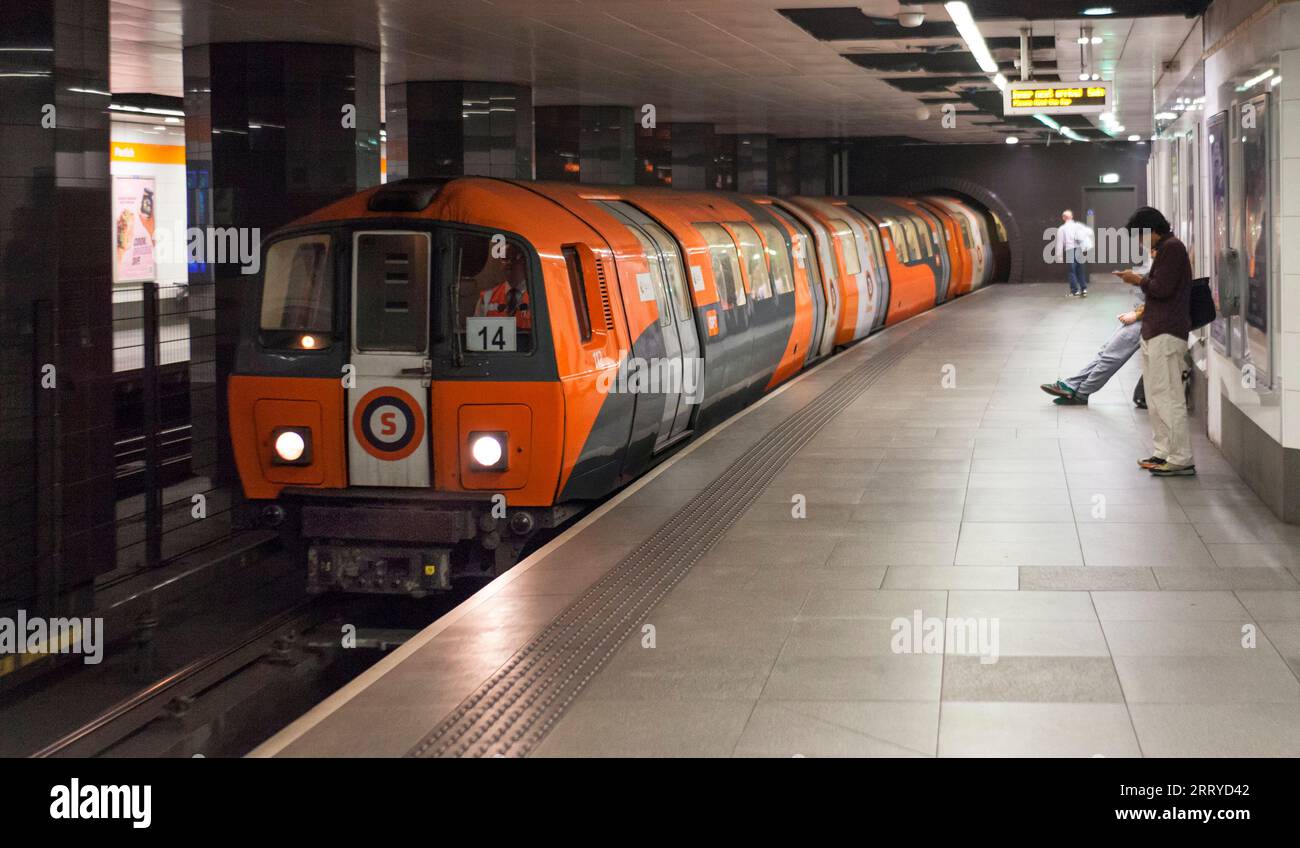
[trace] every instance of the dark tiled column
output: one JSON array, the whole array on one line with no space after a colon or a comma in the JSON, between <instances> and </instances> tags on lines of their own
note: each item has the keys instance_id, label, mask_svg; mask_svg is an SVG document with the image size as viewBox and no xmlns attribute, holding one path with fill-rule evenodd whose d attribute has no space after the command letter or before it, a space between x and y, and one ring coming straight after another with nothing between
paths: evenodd
<instances>
[{"instance_id":1,"label":"dark tiled column","mask_svg":"<svg viewBox=\"0 0 1300 848\"><path fill-rule=\"evenodd\" d=\"M783 195L797 194L811 196L822 196L832 194L832 181L830 157L830 145L826 139L777 139L776 144L776 192Z\"/></svg>"},{"instance_id":2,"label":"dark tiled column","mask_svg":"<svg viewBox=\"0 0 1300 848\"><path fill-rule=\"evenodd\" d=\"M636 119L632 108L619 106L549 106L535 108L537 179L560 180L593 184L628 185L635 183L635 135Z\"/></svg>"},{"instance_id":3,"label":"dark tiled column","mask_svg":"<svg viewBox=\"0 0 1300 848\"><path fill-rule=\"evenodd\" d=\"M767 134L742 134L736 136L737 148L736 158L737 190L743 193L769 194L776 192L776 160L772 149L773 137Z\"/></svg>"},{"instance_id":4,"label":"dark tiled column","mask_svg":"<svg viewBox=\"0 0 1300 848\"><path fill-rule=\"evenodd\" d=\"M189 186L191 226L260 229L262 237L289 221L379 182L379 64L376 52L349 46L301 43L217 43L184 49L187 176ZM234 481L226 419L226 380L233 364L241 303L250 280L236 264L208 265L190 272L191 378L194 471L218 482Z\"/></svg>"},{"instance_id":5,"label":"dark tiled column","mask_svg":"<svg viewBox=\"0 0 1300 848\"><path fill-rule=\"evenodd\" d=\"M108 10L105 2L66 3L55 0L5 0L0 16L0 609L14 603L48 613L56 611L32 598L47 599L81 586L113 566L112 348L110 247L112 236L108 155ZM41 386L46 373L53 377L52 387Z\"/></svg>"},{"instance_id":6,"label":"dark tiled column","mask_svg":"<svg viewBox=\"0 0 1300 848\"><path fill-rule=\"evenodd\" d=\"M389 181L410 177L448 177L472 175L525 179L533 178L533 113L530 87L508 83L463 81L397 82L387 86L385 96L388 172Z\"/></svg>"},{"instance_id":7,"label":"dark tiled column","mask_svg":"<svg viewBox=\"0 0 1300 848\"><path fill-rule=\"evenodd\" d=\"M712 188L727 191L735 191L737 187L738 172L739 136L732 134L715 134L713 138L713 181Z\"/></svg>"},{"instance_id":8,"label":"dark tiled column","mask_svg":"<svg viewBox=\"0 0 1300 848\"><path fill-rule=\"evenodd\" d=\"M717 188L717 146L713 126L705 123L674 122L658 124L656 128L645 128L638 125L636 129L636 183L640 185L670 186L681 190L704 190Z\"/></svg>"}]
</instances>

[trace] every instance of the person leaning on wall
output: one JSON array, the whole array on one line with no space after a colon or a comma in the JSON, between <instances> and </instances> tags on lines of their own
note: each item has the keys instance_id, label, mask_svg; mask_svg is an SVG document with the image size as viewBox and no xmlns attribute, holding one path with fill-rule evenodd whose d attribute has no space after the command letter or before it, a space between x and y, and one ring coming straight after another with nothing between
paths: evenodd
<instances>
[{"instance_id":1,"label":"person leaning on wall","mask_svg":"<svg viewBox=\"0 0 1300 848\"><path fill-rule=\"evenodd\" d=\"M1143 357L1143 379L1153 434L1153 455L1137 463L1156 476L1191 476L1195 474L1182 373L1191 327L1190 307L1192 283L1192 268L1186 247L1173 233L1169 221L1153 207L1142 207L1134 212L1126 225L1130 232L1141 231L1156 255L1146 276L1130 270L1112 272L1127 284L1139 286L1147 298L1143 317L1140 347Z\"/></svg>"}]
</instances>

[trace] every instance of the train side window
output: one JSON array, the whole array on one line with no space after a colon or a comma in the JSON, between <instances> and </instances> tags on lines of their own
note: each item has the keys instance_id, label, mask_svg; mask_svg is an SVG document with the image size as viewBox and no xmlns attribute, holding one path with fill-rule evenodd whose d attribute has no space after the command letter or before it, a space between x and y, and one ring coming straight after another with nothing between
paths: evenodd
<instances>
[{"instance_id":1,"label":"train side window","mask_svg":"<svg viewBox=\"0 0 1300 848\"><path fill-rule=\"evenodd\" d=\"M764 248L758 234L750 224L739 222L730 222L728 225L734 234L749 282L751 296L755 300L763 300L772 297L772 287L764 255Z\"/></svg>"},{"instance_id":2,"label":"train side window","mask_svg":"<svg viewBox=\"0 0 1300 848\"><path fill-rule=\"evenodd\" d=\"M907 240L907 233L899 219L887 217L883 219L885 224L889 229L890 234L899 261L904 264L909 264L914 260L909 250Z\"/></svg>"},{"instance_id":3,"label":"train side window","mask_svg":"<svg viewBox=\"0 0 1300 848\"><path fill-rule=\"evenodd\" d=\"M766 242L766 251L771 278L775 291L782 294L789 293L794 290L792 270L790 266L789 255L785 247L785 238L781 232L776 226L766 223L760 223L756 225Z\"/></svg>"},{"instance_id":4,"label":"train side window","mask_svg":"<svg viewBox=\"0 0 1300 848\"><path fill-rule=\"evenodd\" d=\"M264 273L260 322L264 343L274 346L295 346L301 333L307 332L329 336L334 332L333 319L334 284L331 251L331 237L325 233L286 239L273 244L268 251Z\"/></svg>"},{"instance_id":5,"label":"train side window","mask_svg":"<svg viewBox=\"0 0 1300 848\"><path fill-rule=\"evenodd\" d=\"M729 233L721 225L710 223L699 223L694 225L696 229L705 239L708 245L711 265L718 295L723 309L728 310L735 306L743 306L747 301L741 278L737 248Z\"/></svg>"},{"instance_id":6,"label":"train side window","mask_svg":"<svg viewBox=\"0 0 1300 848\"><path fill-rule=\"evenodd\" d=\"M580 260L575 247L567 246L561 249L565 259L575 311L575 315L580 337L584 343L590 341L592 337L592 330L586 295L586 288Z\"/></svg>"},{"instance_id":7,"label":"train side window","mask_svg":"<svg viewBox=\"0 0 1300 848\"><path fill-rule=\"evenodd\" d=\"M457 294L455 331L464 350L475 352L531 352L533 345L530 271L528 254L522 244L514 241L493 244L490 234L457 232L454 237L451 261Z\"/></svg>"},{"instance_id":8,"label":"train side window","mask_svg":"<svg viewBox=\"0 0 1300 848\"><path fill-rule=\"evenodd\" d=\"M903 217L901 221L903 231L908 244L909 252L910 256L916 261L920 261L927 255L920 246L923 239L919 238L917 231L915 222L909 217Z\"/></svg>"},{"instance_id":9,"label":"train side window","mask_svg":"<svg viewBox=\"0 0 1300 848\"><path fill-rule=\"evenodd\" d=\"M832 219L831 223L836 239L840 243L844 258L847 274L851 276L861 273L861 264L854 236L847 222L840 219Z\"/></svg>"}]
</instances>

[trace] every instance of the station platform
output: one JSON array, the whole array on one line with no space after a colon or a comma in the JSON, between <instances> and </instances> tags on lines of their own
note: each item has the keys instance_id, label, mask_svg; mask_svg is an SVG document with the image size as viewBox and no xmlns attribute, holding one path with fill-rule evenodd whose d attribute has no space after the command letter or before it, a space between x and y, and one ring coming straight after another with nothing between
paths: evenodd
<instances>
[{"instance_id":1,"label":"station platform","mask_svg":"<svg viewBox=\"0 0 1300 848\"><path fill-rule=\"evenodd\" d=\"M1193 424L1197 477L1156 480L1135 465L1151 452L1148 418L1129 399L1141 368L1136 358L1086 406L1056 407L1038 384L1074 373L1108 337L1132 298L1126 286L1097 280L1086 299L1067 299L1065 283L993 286L873 336L798 378L684 450L448 614L254 751L252 756L1212 756L1300 756L1300 528L1278 522Z\"/></svg>"}]
</instances>

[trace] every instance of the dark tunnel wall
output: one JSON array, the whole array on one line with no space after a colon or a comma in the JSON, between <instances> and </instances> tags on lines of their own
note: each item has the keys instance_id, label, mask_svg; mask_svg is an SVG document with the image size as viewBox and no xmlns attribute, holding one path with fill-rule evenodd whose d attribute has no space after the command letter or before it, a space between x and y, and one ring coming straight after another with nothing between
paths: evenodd
<instances>
[{"instance_id":1,"label":"dark tunnel wall","mask_svg":"<svg viewBox=\"0 0 1300 848\"><path fill-rule=\"evenodd\" d=\"M906 193L960 180L971 181L997 196L1014 218L1021 244L1011 246L1018 252L1020 280L1027 282L1066 280L1064 266L1047 264L1043 259L1043 230L1059 225L1061 210L1071 208L1079 220L1085 220L1084 188L1098 186L1100 174L1119 173L1119 186L1133 186L1137 205L1146 202L1146 171L1150 145L1126 142L1084 143L958 145L924 144L877 144L868 140L854 145L851 151L849 194Z\"/></svg>"}]
</instances>

